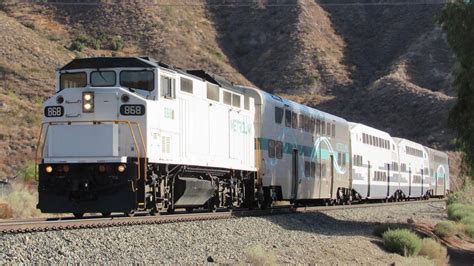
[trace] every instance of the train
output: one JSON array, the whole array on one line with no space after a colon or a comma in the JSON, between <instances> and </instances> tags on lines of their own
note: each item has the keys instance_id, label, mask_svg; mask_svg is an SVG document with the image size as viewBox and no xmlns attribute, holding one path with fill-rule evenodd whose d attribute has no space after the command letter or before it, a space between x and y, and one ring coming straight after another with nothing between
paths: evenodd
<instances>
[{"instance_id":1,"label":"train","mask_svg":"<svg viewBox=\"0 0 474 266\"><path fill-rule=\"evenodd\" d=\"M449 191L449 162L447 154L406 139L392 137L386 132L306 106L256 88L237 85L218 75L202 70L187 70L161 62L149 57L93 57L73 60L56 71L56 93L43 103L44 117L37 146L36 159L38 163L38 208L44 213L71 213L80 218L86 213L100 213L105 216L119 212L132 217L136 212L172 213L179 208L191 212L196 209L271 208L277 201L289 201L292 205L325 204L349 204L356 201L419 199L445 196Z\"/></svg>"}]
</instances>

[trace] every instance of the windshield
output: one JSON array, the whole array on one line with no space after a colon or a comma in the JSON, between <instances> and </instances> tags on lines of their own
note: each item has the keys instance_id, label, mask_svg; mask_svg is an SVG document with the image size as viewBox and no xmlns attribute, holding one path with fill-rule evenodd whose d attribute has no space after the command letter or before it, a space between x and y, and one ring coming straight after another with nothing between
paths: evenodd
<instances>
[{"instance_id":1,"label":"windshield","mask_svg":"<svg viewBox=\"0 0 474 266\"><path fill-rule=\"evenodd\" d=\"M78 72L76 73L67 73L61 74L60 79L60 90L67 88L76 88L85 87L87 83L87 77L85 72Z\"/></svg>"},{"instance_id":2,"label":"windshield","mask_svg":"<svg viewBox=\"0 0 474 266\"><path fill-rule=\"evenodd\" d=\"M150 91L154 90L154 75L153 71L121 71L120 76L120 85L124 87L143 90Z\"/></svg>"},{"instance_id":3,"label":"windshield","mask_svg":"<svg viewBox=\"0 0 474 266\"><path fill-rule=\"evenodd\" d=\"M90 75L91 82L91 86L97 87L114 86L116 82L116 73L113 71L93 71L95 72L91 72L91 77Z\"/></svg>"}]
</instances>

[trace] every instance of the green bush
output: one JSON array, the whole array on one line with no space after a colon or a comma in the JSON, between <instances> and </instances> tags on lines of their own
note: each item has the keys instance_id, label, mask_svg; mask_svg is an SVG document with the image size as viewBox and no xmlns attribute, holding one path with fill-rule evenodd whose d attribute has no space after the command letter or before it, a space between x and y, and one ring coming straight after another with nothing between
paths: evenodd
<instances>
[{"instance_id":1,"label":"green bush","mask_svg":"<svg viewBox=\"0 0 474 266\"><path fill-rule=\"evenodd\" d=\"M408 229L409 227L409 225L405 224L398 224L392 223L388 223L386 224L382 224L376 225L373 231L373 233L375 236L382 237L385 232L389 230L400 229Z\"/></svg>"},{"instance_id":2,"label":"green bush","mask_svg":"<svg viewBox=\"0 0 474 266\"><path fill-rule=\"evenodd\" d=\"M34 30L35 28L35 26L33 22L29 21L26 21L22 23L24 26Z\"/></svg>"},{"instance_id":3,"label":"green bush","mask_svg":"<svg viewBox=\"0 0 474 266\"><path fill-rule=\"evenodd\" d=\"M474 204L474 196L472 192L472 184L468 182L461 188L461 189L455 192L450 193L448 196L447 201L447 205L450 205L454 203Z\"/></svg>"},{"instance_id":4,"label":"green bush","mask_svg":"<svg viewBox=\"0 0 474 266\"><path fill-rule=\"evenodd\" d=\"M434 232L439 236L444 237L452 236L456 234L458 230L457 226L454 222L448 221L442 221L438 223L437 223L434 228Z\"/></svg>"},{"instance_id":5,"label":"green bush","mask_svg":"<svg viewBox=\"0 0 474 266\"><path fill-rule=\"evenodd\" d=\"M474 205L462 204L458 203L454 203L454 204L449 205L447 209L448 213L448 218L451 220L459 221L466 217L470 216L474 216Z\"/></svg>"},{"instance_id":6,"label":"green bush","mask_svg":"<svg viewBox=\"0 0 474 266\"><path fill-rule=\"evenodd\" d=\"M392 252L395 252L401 255L406 256L416 256L421 249L422 245L422 240L418 236L407 229L397 229L393 230L389 230L384 233L383 234L384 245L386 249Z\"/></svg>"},{"instance_id":7,"label":"green bush","mask_svg":"<svg viewBox=\"0 0 474 266\"><path fill-rule=\"evenodd\" d=\"M474 216L472 215L470 216L465 217L459 221L463 224L467 225L471 224L474 225Z\"/></svg>"},{"instance_id":8,"label":"green bush","mask_svg":"<svg viewBox=\"0 0 474 266\"><path fill-rule=\"evenodd\" d=\"M474 239L474 223L470 224L465 224L464 229L465 233L471 238Z\"/></svg>"},{"instance_id":9,"label":"green bush","mask_svg":"<svg viewBox=\"0 0 474 266\"><path fill-rule=\"evenodd\" d=\"M69 49L72 51L77 51L82 52L85 48L85 44L81 42L77 41L73 41L70 46Z\"/></svg>"},{"instance_id":10,"label":"green bush","mask_svg":"<svg viewBox=\"0 0 474 266\"><path fill-rule=\"evenodd\" d=\"M422 242L422 247L419 253L419 255L427 257L435 262L436 265L448 265L448 257L447 248L442 245L436 241L430 238L425 238Z\"/></svg>"},{"instance_id":11,"label":"green bush","mask_svg":"<svg viewBox=\"0 0 474 266\"><path fill-rule=\"evenodd\" d=\"M123 41L121 38L122 37L117 37L113 39L112 39L111 43L110 48L115 51L121 50L123 47L124 46Z\"/></svg>"},{"instance_id":12,"label":"green bush","mask_svg":"<svg viewBox=\"0 0 474 266\"><path fill-rule=\"evenodd\" d=\"M33 181L35 178L35 169L36 165L35 165L34 161L29 161L21 168L17 171L17 173L18 177L19 177L26 181Z\"/></svg>"}]
</instances>

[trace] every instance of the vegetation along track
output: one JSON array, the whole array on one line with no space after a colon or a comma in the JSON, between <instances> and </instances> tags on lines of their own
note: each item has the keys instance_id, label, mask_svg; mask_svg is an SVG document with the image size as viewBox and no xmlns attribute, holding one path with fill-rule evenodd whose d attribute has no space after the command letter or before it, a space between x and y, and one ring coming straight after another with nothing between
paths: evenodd
<instances>
[{"instance_id":1,"label":"vegetation along track","mask_svg":"<svg viewBox=\"0 0 474 266\"><path fill-rule=\"evenodd\" d=\"M212 220L237 218L248 216L263 216L285 214L338 210L348 208L364 208L377 207L391 205L400 205L418 203L427 203L445 201L441 199L432 199L425 201L408 201L385 203L377 203L333 206L318 206L293 208L288 206L280 206L275 208L263 210L237 210L230 212L226 212L179 214L151 216L146 216L124 217L120 216L104 217L92 216L80 219L66 217L60 218L48 218L44 219L40 218L16 220L8 220L0 222L0 232L4 234L7 233L21 233L47 231L75 229L121 226L148 224L159 224L180 222Z\"/></svg>"}]
</instances>

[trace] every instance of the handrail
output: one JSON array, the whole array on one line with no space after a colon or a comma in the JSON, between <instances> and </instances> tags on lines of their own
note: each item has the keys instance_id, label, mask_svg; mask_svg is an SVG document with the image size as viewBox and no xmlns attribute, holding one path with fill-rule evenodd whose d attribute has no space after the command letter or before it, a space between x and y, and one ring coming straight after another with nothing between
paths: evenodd
<instances>
[{"instance_id":1,"label":"handrail","mask_svg":"<svg viewBox=\"0 0 474 266\"><path fill-rule=\"evenodd\" d=\"M69 124L91 123L95 124L104 123L127 124L130 130L134 144L135 149L137 156L138 173L137 178L137 182L141 177L141 168L140 164L141 154L134 131L132 125L137 127L141 142L143 150L144 156L145 161L147 157L147 150L145 144L144 139L141 128L139 123L135 121L123 120L89 120L85 121L59 121L43 122L41 125L35 152L35 180L38 181L38 160L39 158L38 153L41 146L41 158L43 159L44 152L47 134L51 125ZM144 179L146 180L146 161L143 166ZM46 130L44 136L43 135L44 125L47 124Z\"/></svg>"}]
</instances>

